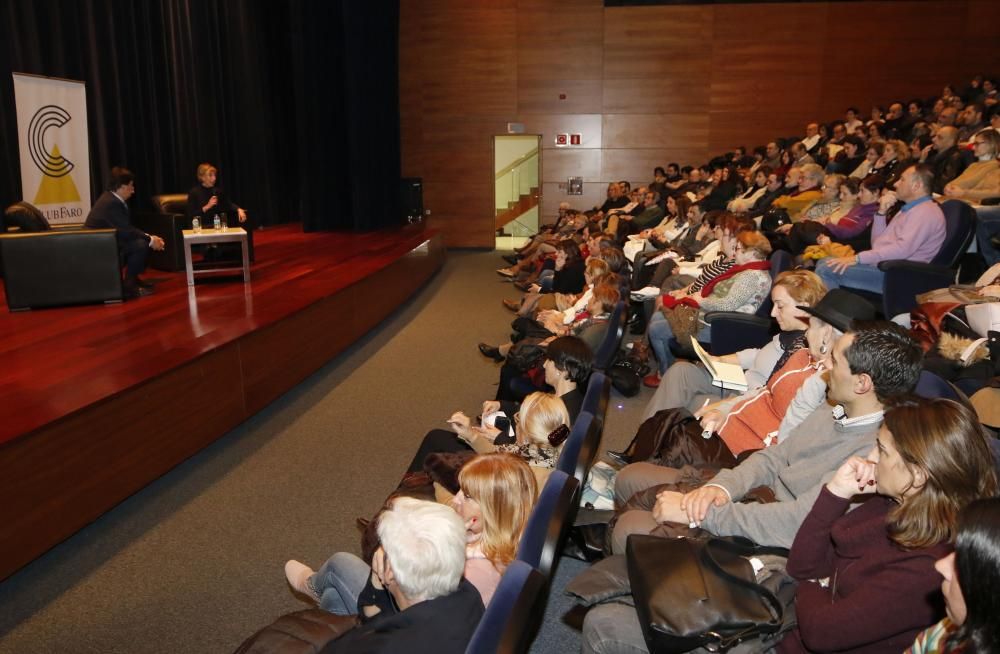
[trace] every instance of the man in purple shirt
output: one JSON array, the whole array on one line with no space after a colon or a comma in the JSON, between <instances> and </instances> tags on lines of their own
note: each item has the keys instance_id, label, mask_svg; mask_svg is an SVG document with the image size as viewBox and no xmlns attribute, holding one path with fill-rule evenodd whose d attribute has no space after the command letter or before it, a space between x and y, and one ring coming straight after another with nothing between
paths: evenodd
<instances>
[{"instance_id":1,"label":"man in purple shirt","mask_svg":"<svg viewBox=\"0 0 1000 654\"><path fill-rule=\"evenodd\" d=\"M872 228L872 248L850 257L827 258L820 261L815 271L829 288L846 287L878 293L882 293L884 273L877 266L883 260L906 260L928 263L936 256L946 236L945 218L941 209L930 197L935 172L925 164L918 164L905 169L896 185L895 192L885 192L880 201L880 211L875 216ZM884 211L899 199L905 203L899 213L888 224Z\"/></svg>"}]
</instances>

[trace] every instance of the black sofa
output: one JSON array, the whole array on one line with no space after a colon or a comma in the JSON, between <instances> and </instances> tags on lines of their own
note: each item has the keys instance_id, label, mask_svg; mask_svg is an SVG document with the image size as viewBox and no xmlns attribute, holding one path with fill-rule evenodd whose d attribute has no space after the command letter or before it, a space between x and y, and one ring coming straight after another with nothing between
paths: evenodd
<instances>
[{"instance_id":1,"label":"black sofa","mask_svg":"<svg viewBox=\"0 0 1000 654\"><path fill-rule=\"evenodd\" d=\"M83 229L80 224L51 227L37 208L27 202L19 202L7 208L0 226L0 269L3 273L7 304L10 311L75 304L119 302L123 299L119 250L114 229Z\"/></svg>"}]
</instances>

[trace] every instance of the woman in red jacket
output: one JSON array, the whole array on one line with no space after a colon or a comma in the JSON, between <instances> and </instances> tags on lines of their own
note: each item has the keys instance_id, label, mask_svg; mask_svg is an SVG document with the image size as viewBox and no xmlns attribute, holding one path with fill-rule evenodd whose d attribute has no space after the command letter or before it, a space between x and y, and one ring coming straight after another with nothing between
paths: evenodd
<instances>
[{"instance_id":1,"label":"woman in red jacket","mask_svg":"<svg viewBox=\"0 0 1000 654\"><path fill-rule=\"evenodd\" d=\"M949 552L954 543L958 513L972 501L997 494L997 482L986 434L972 411L957 402L943 399L913 399L887 410L877 443L867 459L851 457L825 486L795 538L788 561L787 572L801 581L796 594L797 628L779 643L777 652L901 652L911 644L917 633L941 618L940 580L934 569L934 562ZM852 501L867 493L879 493L848 513Z\"/></svg>"}]
</instances>

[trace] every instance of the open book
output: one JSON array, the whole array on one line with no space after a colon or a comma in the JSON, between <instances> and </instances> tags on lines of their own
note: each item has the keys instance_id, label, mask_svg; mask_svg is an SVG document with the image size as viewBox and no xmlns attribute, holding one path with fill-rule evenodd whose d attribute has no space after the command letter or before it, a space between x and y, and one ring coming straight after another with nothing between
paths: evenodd
<instances>
[{"instance_id":1,"label":"open book","mask_svg":"<svg viewBox=\"0 0 1000 654\"><path fill-rule=\"evenodd\" d=\"M744 392L748 390L748 386L744 371L739 365L724 362L706 352L693 335L691 338L693 349L712 377L712 385L723 389Z\"/></svg>"}]
</instances>

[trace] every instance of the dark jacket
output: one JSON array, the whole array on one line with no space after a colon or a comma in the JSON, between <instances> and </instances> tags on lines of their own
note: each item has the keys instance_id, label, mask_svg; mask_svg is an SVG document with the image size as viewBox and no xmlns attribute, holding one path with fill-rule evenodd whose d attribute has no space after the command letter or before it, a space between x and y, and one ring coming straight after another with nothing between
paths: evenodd
<instances>
[{"instance_id":1,"label":"dark jacket","mask_svg":"<svg viewBox=\"0 0 1000 654\"><path fill-rule=\"evenodd\" d=\"M761 215L766 212L777 198L789 193L789 189L783 185L774 191L766 191L755 203L749 212L749 215L755 217Z\"/></svg>"},{"instance_id":2,"label":"dark jacket","mask_svg":"<svg viewBox=\"0 0 1000 654\"><path fill-rule=\"evenodd\" d=\"M943 190L946 185L957 177L964 171L966 164L962 154L956 146L952 146L935 155L933 159L929 159L935 173L933 189L934 193L943 194Z\"/></svg>"},{"instance_id":3,"label":"dark jacket","mask_svg":"<svg viewBox=\"0 0 1000 654\"><path fill-rule=\"evenodd\" d=\"M129 215L129 210L126 204L110 191L105 191L98 199L87 216L84 226L89 229L99 229L112 228L116 229L116 236L120 244L125 244L137 240L147 243L151 240L146 233L131 225Z\"/></svg>"},{"instance_id":4,"label":"dark jacket","mask_svg":"<svg viewBox=\"0 0 1000 654\"><path fill-rule=\"evenodd\" d=\"M364 653L377 654L396 654L402 652L409 654L463 654L484 612L484 606L478 590L463 578L457 590L451 594L421 602L399 613L388 615L380 615L352 629L323 648L320 654Z\"/></svg>"},{"instance_id":5,"label":"dark jacket","mask_svg":"<svg viewBox=\"0 0 1000 654\"><path fill-rule=\"evenodd\" d=\"M620 196L619 198L615 199L608 198L600 208L601 213L606 214L612 209L622 208L629 203L629 199L624 196Z\"/></svg>"},{"instance_id":6,"label":"dark jacket","mask_svg":"<svg viewBox=\"0 0 1000 654\"><path fill-rule=\"evenodd\" d=\"M581 293L585 284L584 274L586 263L581 259L567 264L565 264L562 270L555 271L553 281L552 292L568 294L577 294Z\"/></svg>"}]
</instances>

